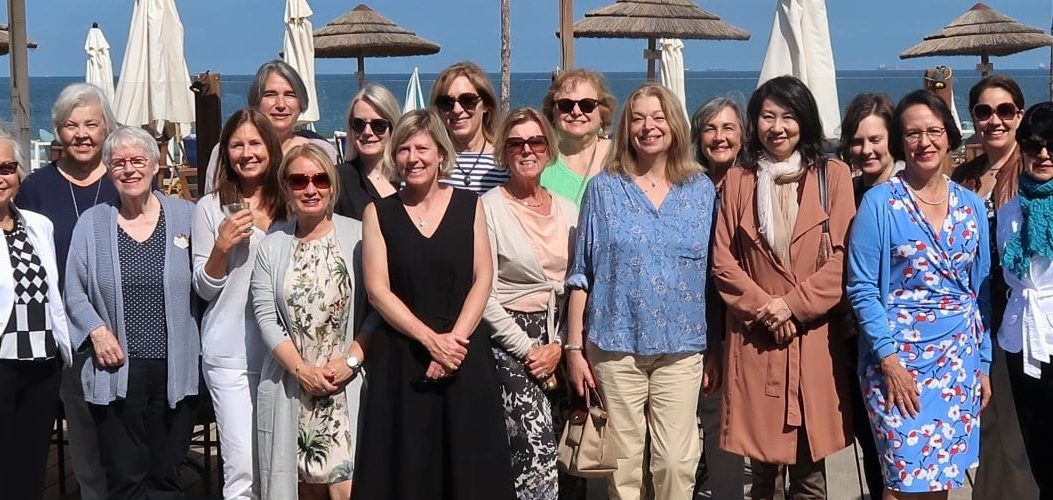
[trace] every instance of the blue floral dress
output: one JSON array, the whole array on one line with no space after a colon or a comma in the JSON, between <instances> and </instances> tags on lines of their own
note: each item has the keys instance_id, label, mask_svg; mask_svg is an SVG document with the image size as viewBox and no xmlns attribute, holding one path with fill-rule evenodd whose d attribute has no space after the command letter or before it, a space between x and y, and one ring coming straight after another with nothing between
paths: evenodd
<instances>
[{"instance_id":1,"label":"blue floral dress","mask_svg":"<svg viewBox=\"0 0 1053 500\"><path fill-rule=\"evenodd\" d=\"M886 298L887 317L900 361L913 376L920 391L921 410L915 418L904 415L896 408L885 411L886 384L878 363L868 363L861 375L862 390L882 465L884 481L891 489L906 492L922 492L953 489L964 485L966 470L978 464L981 357L979 353L983 330L977 298L970 283L970 270L982 244L977 224L986 224L985 214L978 214L964 199L965 188L950 182L949 212L938 234L922 215L918 205L900 178L890 180L890 196L887 202L892 215L889 293Z\"/></svg>"}]
</instances>

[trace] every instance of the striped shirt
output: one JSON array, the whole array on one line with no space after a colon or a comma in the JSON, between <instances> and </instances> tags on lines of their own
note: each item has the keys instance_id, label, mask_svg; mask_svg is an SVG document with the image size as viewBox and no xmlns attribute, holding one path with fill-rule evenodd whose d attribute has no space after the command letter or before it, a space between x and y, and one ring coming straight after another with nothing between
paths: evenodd
<instances>
[{"instance_id":1,"label":"striped shirt","mask_svg":"<svg viewBox=\"0 0 1053 500\"><path fill-rule=\"evenodd\" d=\"M451 171L449 176L441 181L456 188L466 189L481 195L493 188L502 184L509 179L508 171L497 165L492 153L469 153L465 152L458 155L454 167Z\"/></svg>"}]
</instances>

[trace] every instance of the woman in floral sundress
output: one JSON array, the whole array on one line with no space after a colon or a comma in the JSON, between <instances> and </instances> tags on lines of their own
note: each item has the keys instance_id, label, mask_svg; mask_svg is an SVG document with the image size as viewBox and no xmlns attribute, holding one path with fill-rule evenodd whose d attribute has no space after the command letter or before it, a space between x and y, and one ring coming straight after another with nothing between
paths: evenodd
<instances>
[{"instance_id":1,"label":"woman in floral sundress","mask_svg":"<svg viewBox=\"0 0 1053 500\"><path fill-rule=\"evenodd\" d=\"M960 145L961 137L945 104L931 92L919 91L907 95L897 106L890 129L892 155L907 162L904 172L866 193L854 223L850 242L847 290L865 336L860 353L861 386L882 466L886 499L923 498L947 498L947 491L964 485L966 469L976 465L979 452L979 414L990 398L989 371L991 355L989 331L980 312L984 309L989 265L989 232L982 200L941 173L947 153Z\"/></svg>"}]
</instances>

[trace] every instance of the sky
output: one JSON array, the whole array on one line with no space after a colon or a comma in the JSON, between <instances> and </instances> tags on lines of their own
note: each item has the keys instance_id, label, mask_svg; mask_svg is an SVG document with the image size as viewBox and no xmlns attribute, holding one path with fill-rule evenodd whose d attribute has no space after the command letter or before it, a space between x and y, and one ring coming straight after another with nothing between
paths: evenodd
<instances>
[{"instance_id":1,"label":"sky","mask_svg":"<svg viewBox=\"0 0 1053 500\"><path fill-rule=\"evenodd\" d=\"M899 60L898 54L946 25L973 5L973 0L827 0L828 18L835 59L838 69L874 69L879 66L921 68L942 64L961 69L973 68L979 58L958 57ZM366 59L366 73L409 73L415 65L424 73L435 73L455 61L473 60L492 73L500 70L500 0L370 0L368 5L392 21L443 47L438 54L418 57ZM282 47L284 0L176 0L185 31L185 54L191 74L208 70L228 74L252 74L261 63L276 57ZM99 23L111 46L114 69L119 74L134 0L26 0L28 35L40 45L28 55L30 76L83 76L85 63L84 41L93 21ZM685 67L689 69L760 70L772 25L776 0L695 0L701 8L753 34L749 41L685 41ZM512 72L548 72L559 64L557 0L511 0ZM603 71L645 71L645 40L577 39L575 46L575 65ZM1022 23L1048 30L1053 16L1053 0L988 0L986 4ZM309 0L316 29L358 5L355 1ZM1038 49L992 61L998 69L1036 68L1051 61L1049 49ZM352 74L355 70L354 59L318 59L315 72L322 74ZM611 4L615 0L575 0L574 19L581 19L586 12ZM9 58L0 56L0 76L8 75ZM0 16L6 22L6 2L2 2Z\"/></svg>"}]
</instances>

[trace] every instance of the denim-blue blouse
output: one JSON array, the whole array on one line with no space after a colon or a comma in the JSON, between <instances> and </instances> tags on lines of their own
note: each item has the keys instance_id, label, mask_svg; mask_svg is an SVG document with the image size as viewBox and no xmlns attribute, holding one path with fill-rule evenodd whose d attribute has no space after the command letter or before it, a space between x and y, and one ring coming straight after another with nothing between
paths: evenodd
<instances>
[{"instance_id":1,"label":"denim-blue blouse","mask_svg":"<svg viewBox=\"0 0 1053 500\"><path fill-rule=\"evenodd\" d=\"M715 187L707 176L699 173L680 185L673 185L657 211L634 181L625 176L600 173L589 182L583 200L575 249L568 285L589 291L584 321L588 340L604 351L646 355L703 352L706 348L706 312L707 280L711 235L715 204Z\"/></svg>"}]
</instances>

